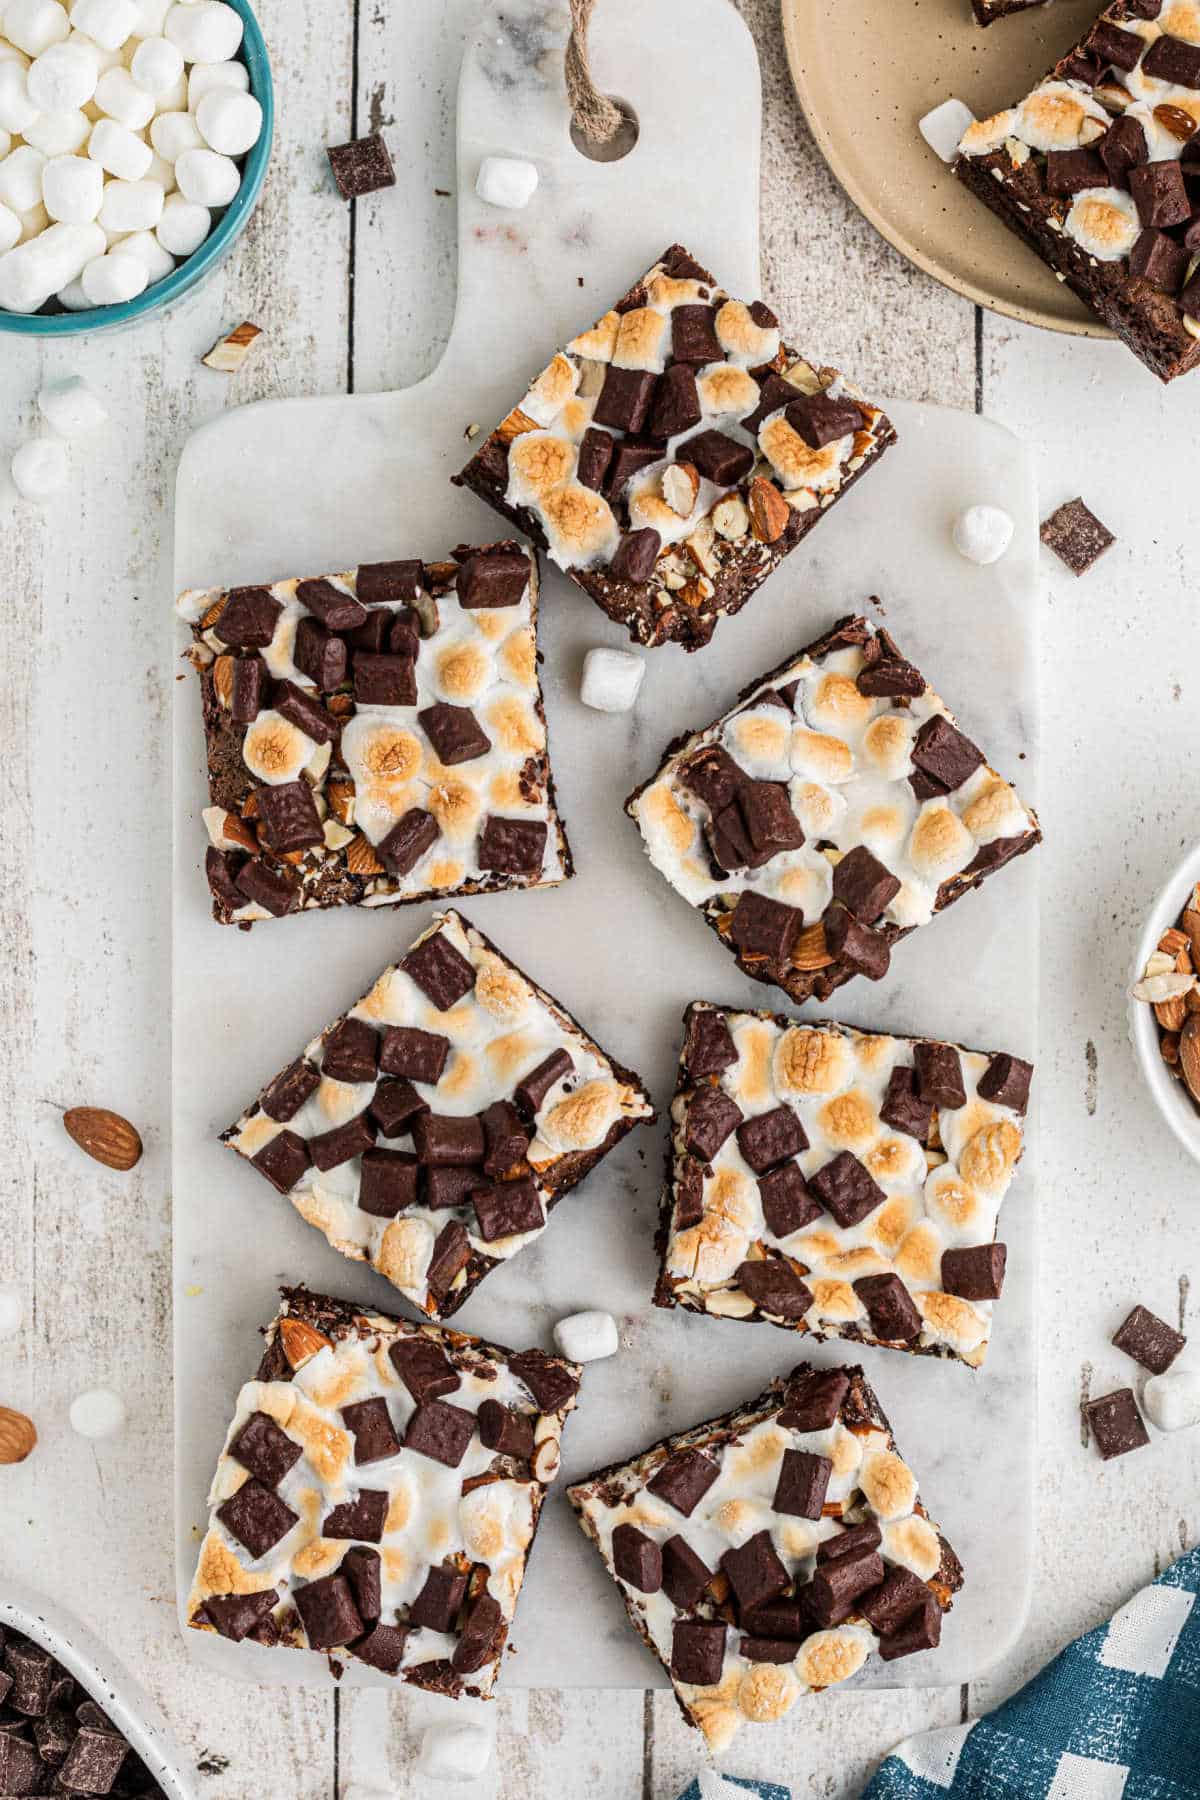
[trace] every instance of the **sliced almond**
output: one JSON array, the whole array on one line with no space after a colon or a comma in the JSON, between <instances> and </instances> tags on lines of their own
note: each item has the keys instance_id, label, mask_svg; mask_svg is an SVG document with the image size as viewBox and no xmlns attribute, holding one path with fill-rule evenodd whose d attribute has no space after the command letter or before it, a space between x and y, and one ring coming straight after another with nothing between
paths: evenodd
<instances>
[{"instance_id":1,"label":"sliced almond","mask_svg":"<svg viewBox=\"0 0 1200 1800\"><path fill-rule=\"evenodd\" d=\"M134 1167L143 1154L142 1140L133 1125L123 1117L107 1109L88 1107L76 1107L65 1111L63 1117L64 1126L73 1141L91 1157L113 1170L126 1171Z\"/></svg>"},{"instance_id":2,"label":"sliced almond","mask_svg":"<svg viewBox=\"0 0 1200 1800\"><path fill-rule=\"evenodd\" d=\"M505 443L512 442L518 435L537 429L537 423L519 408L513 408L492 434Z\"/></svg>"},{"instance_id":3,"label":"sliced almond","mask_svg":"<svg viewBox=\"0 0 1200 1800\"><path fill-rule=\"evenodd\" d=\"M667 505L682 518L688 518L694 509L699 492L700 478L698 470L691 463L674 463L665 471L662 480L662 495Z\"/></svg>"},{"instance_id":4,"label":"sliced almond","mask_svg":"<svg viewBox=\"0 0 1200 1800\"><path fill-rule=\"evenodd\" d=\"M331 1346L331 1340L306 1321L286 1315L280 1320L279 1335L285 1356L291 1368L296 1371L322 1350Z\"/></svg>"},{"instance_id":5,"label":"sliced almond","mask_svg":"<svg viewBox=\"0 0 1200 1800\"><path fill-rule=\"evenodd\" d=\"M1157 1006L1161 1003L1182 997L1196 987L1196 974L1179 973L1172 968L1169 972L1157 972L1147 975L1130 989L1131 998Z\"/></svg>"},{"instance_id":6,"label":"sliced almond","mask_svg":"<svg viewBox=\"0 0 1200 1800\"><path fill-rule=\"evenodd\" d=\"M1167 1031L1160 1037L1160 1049L1163 1060L1169 1065L1174 1066L1178 1064L1180 1059L1180 1040L1179 1033L1174 1031Z\"/></svg>"},{"instance_id":7,"label":"sliced almond","mask_svg":"<svg viewBox=\"0 0 1200 1800\"><path fill-rule=\"evenodd\" d=\"M791 955L792 965L802 971L810 972L831 966L836 959L828 949L823 922L818 921L800 932Z\"/></svg>"},{"instance_id":8,"label":"sliced almond","mask_svg":"<svg viewBox=\"0 0 1200 1800\"><path fill-rule=\"evenodd\" d=\"M383 873L383 867L376 857L373 848L367 839L360 834L356 834L345 850L346 863L352 873L363 876Z\"/></svg>"},{"instance_id":9,"label":"sliced almond","mask_svg":"<svg viewBox=\"0 0 1200 1800\"><path fill-rule=\"evenodd\" d=\"M212 603L202 615L200 621L200 625L203 630L208 630L217 623L225 607L227 596L223 593L216 601Z\"/></svg>"},{"instance_id":10,"label":"sliced almond","mask_svg":"<svg viewBox=\"0 0 1200 1800\"><path fill-rule=\"evenodd\" d=\"M12 1465L25 1461L37 1443L37 1431L31 1420L24 1414L7 1407L0 1406L0 1465Z\"/></svg>"},{"instance_id":11,"label":"sliced almond","mask_svg":"<svg viewBox=\"0 0 1200 1800\"><path fill-rule=\"evenodd\" d=\"M744 537L750 529L750 514L748 508L737 493L728 496L715 507L711 516L713 529L722 537L730 541L737 541Z\"/></svg>"},{"instance_id":12,"label":"sliced almond","mask_svg":"<svg viewBox=\"0 0 1200 1800\"><path fill-rule=\"evenodd\" d=\"M330 812L335 819L346 825L351 825L354 819L355 787L353 781L334 778L327 782L326 794Z\"/></svg>"},{"instance_id":13,"label":"sliced almond","mask_svg":"<svg viewBox=\"0 0 1200 1800\"><path fill-rule=\"evenodd\" d=\"M244 321L219 340L201 360L204 365L223 373L234 374L239 370L262 334L261 328L249 321Z\"/></svg>"},{"instance_id":14,"label":"sliced almond","mask_svg":"<svg viewBox=\"0 0 1200 1800\"><path fill-rule=\"evenodd\" d=\"M788 504L773 483L763 476L756 476L750 483L748 498L749 517L753 535L761 542L769 544L776 542L788 526L790 514Z\"/></svg>"},{"instance_id":15,"label":"sliced almond","mask_svg":"<svg viewBox=\"0 0 1200 1800\"><path fill-rule=\"evenodd\" d=\"M1157 950L1176 958L1179 952L1189 947L1189 940L1186 932L1178 928L1174 927L1166 931L1160 939L1157 946Z\"/></svg>"}]
</instances>

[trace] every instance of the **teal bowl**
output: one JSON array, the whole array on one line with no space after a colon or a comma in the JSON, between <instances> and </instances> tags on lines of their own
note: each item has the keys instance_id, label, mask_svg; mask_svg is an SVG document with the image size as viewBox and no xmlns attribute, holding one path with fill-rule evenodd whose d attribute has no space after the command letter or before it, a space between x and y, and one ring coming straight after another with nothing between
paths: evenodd
<instances>
[{"instance_id":1,"label":"teal bowl","mask_svg":"<svg viewBox=\"0 0 1200 1800\"><path fill-rule=\"evenodd\" d=\"M274 127L274 96L268 56L262 32L247 0L227 0L245 21L240 58L247 65L250 91L262 106L263 126L259 139L243 160L241 185L235 198L219 217L207 240L169 275L148 287L132 301L74 312L62 309L31 314L14 314L0 309L0 332L46 340L129 326L167 307L193 289L219 264L246 226L259 197L269 161Z\"/></svg>"}]
</instances>

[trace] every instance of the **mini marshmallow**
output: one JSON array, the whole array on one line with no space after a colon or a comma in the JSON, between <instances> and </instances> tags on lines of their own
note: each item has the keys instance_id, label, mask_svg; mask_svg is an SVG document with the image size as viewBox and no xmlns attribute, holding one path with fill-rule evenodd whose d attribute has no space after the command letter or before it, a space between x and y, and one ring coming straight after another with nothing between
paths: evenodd
<instances>
[{"instance_id":1,"label":"mini marshmallow","mask_svg":"<svg viewBox=\"0 0 1200 1800\"><path fill-rule=\"evenodd\" d=\"M153 148L166 162L173 164L185 150L203 148L204 141L197 124L191 113L184 111L162 111L154 118L150 126L149 136Z\"/></svg>"},{"instance_id":2,"label":"mini marshmallow","mask_svg":"<svg viewBox=\"0 0 1200 1800\"><path fill-rule=\"evenodd\" d=\"M154 229L161 216L165 198L161 186L149 180L129 181L114 179L106 183L98 219L105 230L121 234Z\"/></svg>"},{"instance_id":3,"label":"mini marshmallow","mask_svg":"<svg viewBox=\"0 0 1200 1800\"><path fill-rule=\"evenodd\" d=\"M958 153L958 146L964 132L976 119L965 103L955 98L950 98L919 119L918 129L925 141L945 163L953 163Z\"/></svg>"},{"instance_id":4,"label":"mini marshmallow","mask_svg":"<svg viewBox=\"0 0 1200 1800\"><path fill-rule=\"evenodd\" d=\"M240 171L232 159L207 148L185 150L175 160L176 181L185 198L210 208L224 207L234 199L240 185Z\"/></svg>"},{"instance_id":5,"label":"mini marshmallow","mask_svg":"<svg viewBox=\"0 0 1200 1800\"><path fill-rule=\"evenodd\" d=\"M3 30L10 43L31 57L38 57L53 44L65 40L71 30L71 23L65 8L55 0L9 0L3 11Z\"/></svg>"},{"instance_id":6,"label":"mini marshmallow","mask_svg":"<svg viewBox=\"0 0 1200 1800\"><path fill-rule=\"evenodd\" d=\"M176 183L173 164L167 162L156 152L152 152L151 161L144 178L154 182L163 189L164 195L171 193L176 189Z\"/></svg>"},{"instance_id":7,"label":"mini marshmallow","mask_svg":"<svg viewBox=\"0 0 1200 1800\"><path fill-rule=\"evenodd\" d=\"M111 51L119 50L130 36L138 20L138 8L133 0L74 0L70 22L76 29L91 38L104 49Z\"/></svg>"},{"instance_id":8,"label":"mini marshmallow","mask_svg":"<svg viewBox=\"0 0 1200 1800\"><path fill-rule=\"evenodd\" d=\"M87 264L81 275L83 291L92 305L99 306L121 303L137 297L148 284L148 272L143 262L133 255L125 254L118 248L96 257Z\"/></svg>"},{"instance_id":9,"label":"mini marshmallow","mask_svg":"<svg viewBox=\"0 0 1200 1800\"><path fill-rule=\"evenodd\" d=\"M160 35L167 14L175 0L135 0L138 16L136 24L132 27L129 36L138 39Z\"/></svg>"},{"instance_id":10,"label":"mini marshmallow","mask_svg":"<svg viewBox=\"0 0 1200 1800\"><path fill-rule=\"evenodd\" d=\"M82 311L91 310L92 303L84 292L81 281L75 280L57 292L55 297L66 311Z\"/></svg>"},{"instance_id":11,"label":"mini marshmallow","mask_svg":"<svg viewBox=\"0 0 1200 1800\"><path fill-rule=\"evenodd\" d=\"M37 504L51 497L65 486L67 478L67 455L64 446L58 441L47 438L38 438L21 445L12 458L11 473L13 483L21 496Z\"/></svg>"},{"instance_id":12,"label":"mini marshmallow","mask_svg":"<svg viewBox=\"0 0 1200 1800\"><path fill-rule=\"evenodd\" d=\"M617 1325L613 1317L605 1311L594 1310L577 1313L560 1320L555 1324L553 1332L555 1343L560 1353L570 1361L584 1363L609 1357L617 1352L619 1345Z\"/></svg>"},{"instance_id":13,"label":"mini marshmallow","mask_svg":"<svg viewBox=\"0 0 1200 1800\"><path fill-rule=\"evenodd\" d=\"M0 201L0 255L13 247L20 241L22 230L19 213Z\"/></svg>"},{"instance_id":14,"label":"mini marshmallow","mask_svg":"<svg viewBox=\"0 0 1200 1800\"><path fill-rule=\"evenodd\" d=\"M179 48L188 62L219 62L233 58L241 45L244 27L242 19L235 9L219 0L193 0L193 4L176 4L167 14L163 29L164 35Z\"/></svg>"},{"instance_id":15,"label":"mini marshmallow","mask_svg":"<svg viewBox=\"0 0 1200 1800\"><path fill-rule=\"evenodd\" d=\"M462 1782L474 1780L481 1776L491 1759L493 1741L491 1731L481 1725L445 1722L428 1726L422 1736L420 1752L416 1766L417 1770L431 1779Z\"/></svg>"},{"instance_id":16,"label":"mini marshmallow","mask_svg":"<svg viewBox=\"0 0 1200 1800\"><path fill-rule=\"evenodd\" d=\"M103 47L78 29L73 29L67 42L80 45L89 51L96 60L99 75L114 67L125 66L121 48L110 50Z\"/></svg>"},{"instance_id":17,"label":"mini marshmallow","mask_svg":"<svg viewBox=\"0 0 1200 1800\"><path fill-rule=\"evenodd\" d=\"M156 96L166 93L177 85L184 70L183 56L178 47L162 36L148 36L139 43L130 63L130 73L134 82L149 93Z\"/></svg>"},{"instance_id":18,"label":"mini marshmallow","mask_svg":"<svg viewBox=\"0 0 1200 1800\"><path fill-rule=\"evenodd\" d=\"M48 159L42 171L42 191L47 213L51 219L77 224L84 224L96 219L101 209L104 187L104 172L99 164L83 156L64 155Z\"/></svg>"},{"instance_id":19,"label":"mini marshmallow","mask_svg":"<svg viewBox=\"0 0 1200 1800\"><path fill-rule=\"evenodd\" d=\"M101 119L93 128L87 147L87 155L110 174L121 179L133 181L142 179L148 170L152 154L150 146L126 127L111 119Z\"/></svg>"},{"instance_id":20,"label":"mini marshmallow","mask_svg":"<svg viewBox=\"0 0 1200 1800\"><path fill-rule=\"evenodd\" d=\"M129 71L123 67L109 70L101 75L96 85L95 102L104 114L135 132L143 130L155 114L155 96L138 85Z\"/></svg>"},{"instance_id":21,"label":"mini marshmallow","mask_svg":"<svg viewBox=\"0 0 1200 1800\"><path fill-rule=\"evenodd\" d=\"M186 69L173 86L155 97L157 109L161 111L183 111L188 109L188 82Z\"/></svg>"},{"instance_id":22,"label":"mini marshmallow","mask_svg":"<svg viewBox=\"0 0 1200 1800\"><path fill-rule=\"evenodd\" d=\"M21 243L25 242L45 231L51 222L43 203L28 211L19 214L21 225Z\"/></svg>"},{"instance_id":23,"label":"mini marshmallow","mask_svg":"<svg viewBox=\"0 0 1200 1800\"><path fill-rule=\"evenodd\" d=\"M206 207L186 199L181 193L167 195L155 233L158 242L164 250L176 257L188 257L207 237L211 229L211 215Z\"/></svg>"},{"instance_id":24,"label":"mini marshmallow","mask_svg":"<svg viewBox=\"0 0 1200 1800\"><path fill-rule=\"evenodd\" d=\"M1169 1432L1200 1424L1200 1372L1184 1367L1148 1377L1144 1387L1142 1399L1144 1411L1158 1429Z\"/></svg>"},{"instance_id":25,"label":"mini marshmallow","mask_svg":"<svg viewBox=\"0 0 1200 1800\"><path fill-rule=\"evenodd\" d=\"M126 1419L126 1406L119 1395L109 1389L96 1389L81 1394L72 1401L69 1411L70 1425L80 1435L89 1439L103 1439L114 1435L122 1429Z\"/></svg>"},{"instance_id":26,"label":"mini marshmallow","mask_svg":"<svg viewBox=\"0 0 1200 1800\"><path fill-rule=\"evenodd\" d=\"M18 213L29 211L42 201L42 172L47 162L46 156L39 150L24 143L15 148L0 165L0 201Z\"/></svg>"},{"instance_id":27,"label":"mini marshmallow","mask_svg":"<svg viewBox=\"0 0 1200 1800\"><path fill-rule=\"evenodd\" d=\"M58 113L82 108L93 97L100 74L98 56L84 42L68 40L51 46L32 62L26 74L27 92L42 113Z\"/></svg>"},{"instance_id":28,"label":"mini marshmallow","mask_svg":"<svg viewBox=\"0 0 1200 1800\"><path fill-rule=\"evenodd\" d=\"M537 168L529 160L497 156L487 156L481 162L475 185L478 196L490 205L508 209L522 209L527 205L538 185Z\"/></svg>"},{"instance_id":29,"label":"mini marshmallow","mask_svg":"<svg viewBox=\"0 0 1200 1800\"><path fill-rule=\"evenodd\" d=\"M0 1339L12 1338L20 1330L23 1320L23 1308L20 1290L13 1284L0 1285Z\"/></svg>"},{"instance_id":30,"label":"mini marshmallow","mask_svg":"<svg viewBox=\"0 0 1200 1800\"><path fill-rule=\"evenodd\" d=\"M236 157L249 151L258 140L262 129L262 108L257 99L248 93L218 89L200 99L195 116L196 122L205 140L213 150L228 156Z\"/></svg>"},{"instance_id":31,"label":"mini marshmallow","mask_svg":"<svg viewBox=\"0 0 1200 1800\"><path fill-rule=\"evenodd\" d=\"M81 377L72 375L44 384L37 396L38 409L51 429L61 437L70 438L92 432L107 421L108 413L100 399Z\"/></svg>"},{"instance_id":32,"label":"mini marshmallow","mask_svg":"<svg viewBox=\"0 0 1200 1800\"><path fill-rule=\"evenodd\" d=\"M220 88L243 92L249 91L249 73L245 64L234 59L209 63L197 62L189 69L187 83L187 103L189 108L195 112L200 102L207 94Z\"/></svg>"},{"instance_id":33,"label":"mini marshmallow","mask_svg":"<svg viewBox=\"0 0 1200 1800\"><path fill-rule=\"evenodd\" d=\"M12 135L6 130L0 127L0 160L3 160L9 153L12 147Z\"/></svg>"},{"instance_id":34,"label":"mini marshmallow","mask_svg":"<svg viewBox=\"0 0 1200 1800\"><path fill-rule=\"evenodd\" d=\"M145 265L148 275L148 284L152 285L173 271L175 264L174 257L164 249L152 230L147 229L133 232L122 238L120 244L122 253L137 256Z\"/></svg>"},{"instance_id":35,"label":"mini marshmallow","mask_svg":"<svg viewBox=\"0 0 1200 1800\"><path fill-rule=\"evenodd\" d=\"M580 694L583 703L594 709L611 713L627 711L634 705L645 674L645 659L633 652L598 647L589 650L585 658Z\"/></svg>"},{"instance_id":36,"label":"mini marshmallow","mask_svg":"<svg viewBox=\"0 0 1200 1800\"><path fill-rule=\"evenodd\" d=\"M952 537L955 547L963 557L977 564L986 565L996 562L1006 551L1013 536L1014 524L1009 513L993 505L979 504L968 508L958 515L952 526Z\"/></svg>"},{"instance_id":37,"label":"mini marshmallow","mask_svg":"<svg viewBox=\"0 0 1200 1800\"><path fill-rule=\"evenodd\" d=\"M43 113L25 130L25 141L49 157L74 154L83 151L92 129L92 123L83 111L78 109L59 113Z\"/></svg>"},{"instance_id":38,"label":"mini marshmallow","mask_svg":"<svg viewBox=\"0 0 1200 1800\"><path fill-rule=\"evenodd\" d=\"M13 60L0 61L0 126L11 133L21 135L39 117L39 109L29 96L26 70L20 61Z\"/></svg>"}]
</instances>

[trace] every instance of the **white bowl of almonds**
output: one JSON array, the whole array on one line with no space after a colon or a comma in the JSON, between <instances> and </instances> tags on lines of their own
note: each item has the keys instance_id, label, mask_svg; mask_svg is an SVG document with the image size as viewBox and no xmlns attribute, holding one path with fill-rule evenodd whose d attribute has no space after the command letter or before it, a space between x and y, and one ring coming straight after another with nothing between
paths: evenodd
<instances>
[{"instance_id":1,"label":"white bowl of almonds","mask_svg":"<svg viewBox=\"0 0 1200 1800\"><path fill-rule=\"evenodd\" d=\"M1146 923L1131 972L1129 1015L1131 1036L1148 1085L1166 1123L1189 1153L1200 1162L1200 845L1190 850L1162 889Z\"/></svg>"}]
</instances>

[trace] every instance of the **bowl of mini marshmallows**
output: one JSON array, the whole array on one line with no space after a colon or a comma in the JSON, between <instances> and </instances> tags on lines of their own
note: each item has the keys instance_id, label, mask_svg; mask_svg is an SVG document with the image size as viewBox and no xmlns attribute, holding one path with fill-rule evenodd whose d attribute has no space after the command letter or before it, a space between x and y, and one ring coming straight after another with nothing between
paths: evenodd
<instances>
[{"instance_id":1,"label":"bowl of mini marshmallows","mask_svg":"<svg viewBox=\"0 0 1200 1800\"><path fill-rule=\"evenodd\" d=\"M63 336L128 324L179 299L214 267L248 222L266 173L273 127L272 87L266 47L247 0L0 0L0 331L41 337Z\"/></svg>"}]
</instances>

